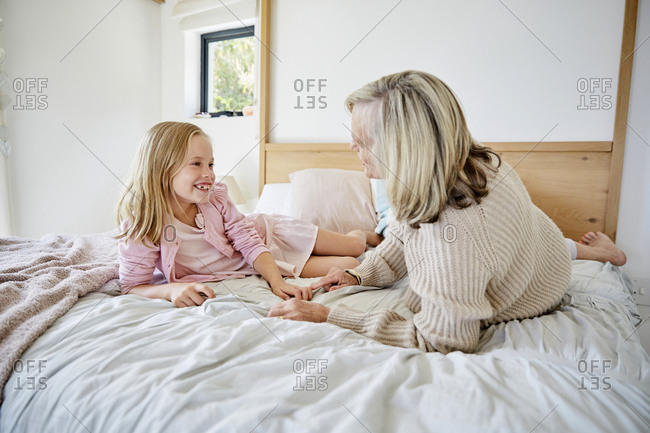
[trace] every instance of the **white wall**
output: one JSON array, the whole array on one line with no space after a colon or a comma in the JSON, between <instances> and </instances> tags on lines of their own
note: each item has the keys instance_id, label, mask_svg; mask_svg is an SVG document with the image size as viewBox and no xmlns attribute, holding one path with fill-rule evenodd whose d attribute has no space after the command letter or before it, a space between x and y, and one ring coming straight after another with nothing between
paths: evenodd
<instances>
[{"instance_id":1,"label":"white wall","mask_svg":"<svg viewBox=\"0 0 650 433\"><path fill-rule=\"evenodd\" d=\"M559 123L546 140L611 140L614 121L614 110L578 111L579 97L577 82L579 78L607 77L612 79L611 96L615 99L623 15L623 1L592 0L539 2L519 1L503 2L533 31L534 35L498 1L468 0L453 2L415 0L399 3L392 12L385 16L397 3L392 0L331 1L327 2L279 0L273 2L272 47L279 60L273 59L271 124L279 123L272 140L347 140L350 132L341 124L350 120L342 107L345 97L354 89L385 74L407 69L421 69L435 74L449 84L463 102L472 133L481 141L538 141L557 123ZM322 78L328 80L324 92L329 104L326 110L296 110L295 79Z\"/></svg>"},{"instance_id":2,"label":"white wall","mask_svg":"<svg viewBox=\"0 0 650 433\"><path fill-rule=\"evenodd\" d=\"M108 230L115 226L113 212L121 182L114 176L123 177L126 172L144 131L160 119L160 6L150 0L131 0L122 2L110 12L117 2L105 0L99 1L66 0L55 2L41 0L1 1L0 14L6 24L0 34L7 56L2 66L12 81L3 90L12 97L13 107L27 94L13 92L11 84L16 80L30 78L47 79L47 87L40 92L47 102L47 109L23 110L8 108L5 113L9 138L13 149L9 163L15 235L25 237L39 237L49 232L89 233ZM83 144L65 128L64 124L80 139Z\"/></svg>"},{"instance_id":3,"label":"white wall","mask_svg":"<svg viewBox=\"0 0 650 433\"><path fill-rule=\"evenodd\" d=\"M277 142L323 141L349 141L349 118L343 107L344 98L354 89L385 74L407 69L421 69L438 75L454 89L464 106L470 129L479 141L533 141L592 140L612 141L625 1L593 0L536 2L524 1L491 2L468 0L455 2L421 1L396 2L392 0L316 1L277 0L273 2L272 25L272 48L278 59L272 57L271 106L271 125L277 125L270 138ZM635 52L629 122L644 139L628 130L617 243L628 253L628 271L636 278L650 278L650 203L650 121L650 44L649 40ZM594 96L611 98L611 109L579 110L580 96L577 85L580 78L611 79L611 87L604 93L596 91ZM650 0L640 0L637 46L650 34ZM303 99L308 95L326 97L327 109L296 109L297 96ZM295 79L327 79L325 89L299 92L294 89Z\"/></svg>"},{"instance_id":4,"label":"white wall","mask_svg":"<svg viewBox=\"0 0 650 433\"><path fill-rule=\"evenodd\" d=\"M646 38L650 37L650 0L639 0L636 39L632 80L625 153L619 213L617 243L626 251L629 261L625 268L646 290L647 297L644 301L647 305L650 300L650 132L650 40Z\"/></svg>"}]
</instances>

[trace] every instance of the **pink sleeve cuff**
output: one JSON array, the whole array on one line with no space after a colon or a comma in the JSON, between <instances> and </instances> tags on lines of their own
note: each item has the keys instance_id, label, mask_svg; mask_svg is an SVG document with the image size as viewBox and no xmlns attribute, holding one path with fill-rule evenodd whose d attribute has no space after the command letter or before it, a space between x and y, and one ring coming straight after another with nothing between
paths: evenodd
<instances>
[{"instance_id":1,"label":"pink sleeve cuff","mask_svg":"<svg viewBox=\"0 0 650 433\"><path fill-rule=\"evenodd\" d=\"M270 252L267 247L262 244L262 245L256 247L246 255L244 255L244 258L252 267L254 262L259 256L259 255L265 252Z\"/></svg>"}]
</instances>

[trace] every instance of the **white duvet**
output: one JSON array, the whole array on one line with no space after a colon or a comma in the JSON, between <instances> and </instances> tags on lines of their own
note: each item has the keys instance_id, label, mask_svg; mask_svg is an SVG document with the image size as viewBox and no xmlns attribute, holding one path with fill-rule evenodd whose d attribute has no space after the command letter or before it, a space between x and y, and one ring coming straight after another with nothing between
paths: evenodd
<instances>
[{"instance_id":1,"label":"white duvet","mask_svg":"<svg viewBox=\"0 0 650 433\"><path fill-rule=\"evenodd\" d=\"M634 331L640 320L626 287L630 282L618 268L593 262L574 262L571 286L560 309L539 318L497 324L484 331L476 354L456 352L446 355L390 347L329 324L304 323L265 317L270 306L278 301L263 280L253 277L211 285L219 296L200 307L179 309L164 301L109 294L115 281L84 297L29 348L6 385L0 416L1 432L269 432L274 431L371 432L417 432L421 431L502 432L650 432L650 360ZM330 306L341 302L359 310L390 308L410 317L401 299L406 280L391 289L361 291L355 287L316 295L314 300ZM314 280L299 280L297 284L307 284Z\"/></svg>"}]
</instances>

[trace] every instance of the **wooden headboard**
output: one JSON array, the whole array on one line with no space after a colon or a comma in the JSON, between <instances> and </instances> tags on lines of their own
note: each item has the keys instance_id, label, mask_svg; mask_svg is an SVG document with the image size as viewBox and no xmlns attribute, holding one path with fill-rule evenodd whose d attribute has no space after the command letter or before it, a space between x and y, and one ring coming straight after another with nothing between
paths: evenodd
<instances>
[{"instance_id":1,"label":"wooden headboard","mask_svg":"<svg viewBox=\"0 0 650 433\"><path fill-rule=\"evenodd\" d=\"M493 149L514 168L526 186L534 203L553 219L567 237L577 240L587 231L603 231L615 240L617 222L627 118L636 28L637 0L626 1L617 95L614 134L612 141L530 142L487 142L483 144ZM260 142L260 193L265 183L289 182L288 173L307 168L335 168L355 170L364 170L355 153L350 150L348 143L271 143L265 140L269 133L270 21L270 0L262 0L260 22L262 49L261 54L260 103L260 137L264 137Z\"/></svg>"},{"instance_id":2,"label":"wooden headboard","mask_svg":"<svg viewBox=\"0 0 650 433\"><path fill-rule=\"evenodd\" d=\"M579 239L585 231L604 231L607 211L608 181L612 155L612 142L545 142L541 143L510 142L506 143L483 143L493 149L514 168L526 186L534 202L557 223L567 238ZM363 167L355 152L351 151L348 143L266 143L264 155L265 174L263 183L276 183L289 182L289 173L306 168L337 168L362 171Z\"/></svg>"}]
</instances>

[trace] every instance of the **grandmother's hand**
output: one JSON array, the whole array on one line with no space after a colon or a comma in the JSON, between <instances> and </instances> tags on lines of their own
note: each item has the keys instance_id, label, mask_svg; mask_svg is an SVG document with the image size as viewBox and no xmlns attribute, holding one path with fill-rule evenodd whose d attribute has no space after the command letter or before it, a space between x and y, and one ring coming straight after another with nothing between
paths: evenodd
<instances>
[{"instance_id":1,"label":"grandmother's hand","mask_svg":"<svg viewBox=\"0 0 650 433\"><path fill-rule=\"evenodd\" d=\"M267 316L270 317L279 317L282 319L287 319L299 321L322 322L326 322L330 312L329 308L319 303L306 301L293 298L289 300L280 302L272 307Z\"/></svg>"},{"instance_id":2,"label":"grandmother's hand","mask_svg":"<svg viewBox=\"0 0 650 433\"><path fill-rule=\"evenodd\" d=\"M317 289L322 287L329 291L337 290L342 287L354 285L358 285L358 282L355 277L347 273L343 270L338 268L332 268L327 275L309 286L313 289Z\"/></svg>"}]
</instances>

